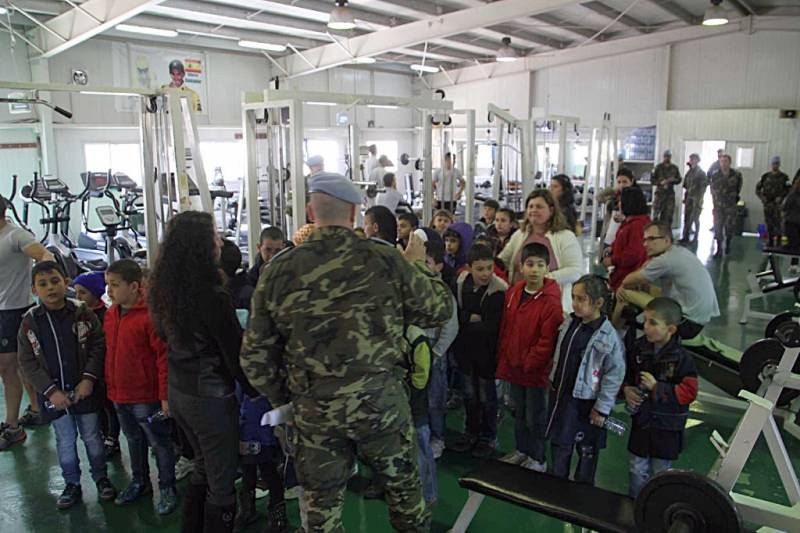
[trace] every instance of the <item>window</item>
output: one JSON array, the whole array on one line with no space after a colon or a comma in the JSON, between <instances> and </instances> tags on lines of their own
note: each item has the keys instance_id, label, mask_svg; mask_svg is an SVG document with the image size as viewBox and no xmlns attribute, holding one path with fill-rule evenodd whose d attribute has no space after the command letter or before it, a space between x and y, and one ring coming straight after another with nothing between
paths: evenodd
<instances>
[{"instance_id":1,"label":"window","mask_svg":"<svg viewBox=\"0 0 800 533\"><path fill-rule=\"evenodd\" d=\"M399 150L397 141L367 141L367 146L375 144L377 148L377 156L386 155L394 165L386 169L392 172L396 171L399 155L398 150Z\"/></svg>"},{"instance_id":2,"label":"window","mask_svg":"<svg viewBox=\"0 0 800 533\"><path fill-rule=\"evenodd\" d=\"M494 167L494 152L495 148L493 145L485 144L480 144L477 148L477 152L476 169L480 171L486 171L490 172Z\"/></svg>"},{"instance_id":3,"label":"window","mask_svg":"<svg viewBox=\"0 0 800 533\"><path fill-rule=\"evenodd\" d=\"M84 147L85 167L89 172L104 172L110 169L114 173L125 173L138 184L141 184L141 149L139 143L114 144L110 143L86 143Z\"/></svg>"},{"instance_id":4,"label":"window","mask_svg":"<svg viewBox=\"0 0 800 533\"><path fill-rule=\"evenodd\" d=\"M324 163L324 170L328 172L338 172L343 173L345 167L343 155L338 142L335 140L322 140L308 139L306 142L306 153L305 158L316 155L322 156ZM304 172L308 173L308 167L304 166Z\"/></svg>"},{"instance_id":5,"label":"window","mask_svg":"<svg viewBox=\"0 0 800 533\"><path fill-rule=\"evenodd\" d=\"M200 143L200 151L203 163L207 183L213 183L216 169L219 168L226 183L227 191L239 191L240 181L245 175L246 158L244 152L244 144L240 141L205 141Z\"/></svg>"},{"instance_id":6,"label":"window","mask_svg":"<svg viewBox=\"0 0 800 533\"><path fill-rule=\"evenodd\" d=\"M751 147L736 147L736 155L735 168L743 168L752 169L754 164L754 147L750 146Z\"/></svg>"}]
</instances>

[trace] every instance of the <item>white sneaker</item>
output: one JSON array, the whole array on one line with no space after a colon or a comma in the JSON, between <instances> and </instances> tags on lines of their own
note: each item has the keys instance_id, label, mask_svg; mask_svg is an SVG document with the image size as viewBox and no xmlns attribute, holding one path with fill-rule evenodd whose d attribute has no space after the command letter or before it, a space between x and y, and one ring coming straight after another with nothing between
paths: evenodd
<instances>
[{"instance_id":1,"label":"white sneaker","mask_svg":"<svg viewBox=\"0 0 800 533\"><path fill-rule=\"evenodd\" d=\"M286 489L284 493L284 499L289 500L298 499L300 495L301 487L297 485L289 489Z\"/></svg>"},{"instance_id":2,"label":"white sneaker","mask_svg":"<svg viewBox=\"0 0 800 533\"><path fill-rule=\"evenodd\" d=\"M181 456L178 460L175 466L175 472L176 480L181 480L188 476L194 470L195 466L193 461L189 460L185 457Z\"/></svg>"},{"instance_id":3,"label":"white sneaker","mask_svg":"<svg viewBox=\"0 0 800 533\"><path fill-rule=\"evenodd\" d=\"M525 468L533 471L540 472L546 472L547 468L546 462L539 462L529 457L519 465Z\"/></svg>"},{"instance_id":4,"label":"white sneaker","mask_svg":"<svg viewBox=\"0 0 800 533\"><path fill-rule=\"evenodd\" d=\"M530 459L526 454L516 450L515 451L504 456L498 460L504 462L511 464L520 465Z\"/></svg>"},{"instance_id":5,"label":"white sneaker","mask_svg":"<svg viewBox=\"0 0 800 533\"><path fill-rule=\"evenodd\" d=\"M258 500L263 498L269 495L269 490L264 490L257 488L256 487L255 494L255 499Z\"/></svg>"},{"instance_id":6,"label":"white sneaker","mask_svg":"<svg viewBox=\"0 0 800 533\"><path fill-rule=\"evenodd\" d=\"M439 439L432 439L430 445L433 457L435 460L440 458L443 454L445 448L445 444L443 440Z\"/></svg>"}]
</instances>

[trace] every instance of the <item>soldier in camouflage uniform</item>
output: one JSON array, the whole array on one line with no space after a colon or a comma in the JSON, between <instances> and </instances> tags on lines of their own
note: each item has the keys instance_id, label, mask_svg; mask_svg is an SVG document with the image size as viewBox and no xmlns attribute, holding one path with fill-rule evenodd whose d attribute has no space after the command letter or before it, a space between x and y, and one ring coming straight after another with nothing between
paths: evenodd
<instances>
[{"instance_id":1,"label":"soldier in camouflage uniform","mask_svg":"<svg viewBox=\"0 0 800 533\"><path fill-rule=\"evenodd\" d=\"M655 167L651 180L654 193L653 204L653 220L662 222L672 228L672 226L675 204L675 194L673 186L681 183L680 169L675 165L671 163L671 159L672 155L670 150L666 150L663 154L663 161Z\"/></svg>"},{"instance_id":2,"label":"soldier in camouflage uniform","mask_svg":"<svg viewBox=\"0 0 800 533\"><path fill-rule=\"evenodd\" d=\"M788 176L780 170L781 161L779 156L774 156L771 161L772 171L764 174L763 174L756 187L756 194L761 200L763 204L765 221L766 223L769 241L769 246L781 246L780 237L782 233L782 215L781 206L789 190Z\"/></svg>"},{"instance_id":3,"label":"soldier in camouflage uniform","mask_svg":"<svg viewBox=\"0 0 800 533\"><path fill-rule=\"evenodd\" d=\"M690 168L687 172L684 178L683 185L685 192L683 203L684 203L684 214L683 237L680 241L686 244L692 242L696 242L699 234L699 218L702 210L703 200L708 184L708 179L705 172L699 167L700 157L697 153L690 154L689 164ZM694 237L690 240L690 234L694 225Z\"/></svg>"},{"instance_id":4,"label":"soldier in camouflage uniform","mask_svg":"<svg viewBox=\"0 0 800 533\"><path fill-rule=\"evenodd\" d=\"M737 208L743 182L742 174L731 167L731 157L725 153L720 160L720 170L714 173L710 181L713 203L714 232L717 245L715 257L721 257L723 253L723 242L725 253L730 253L730 246L736 222Z\"/></svg>"},{"instance_id":5,"label":"soldier in camouflage uniform","mask_svg":"<svg viewBox=\"0 0 800 533\"><path fill-rule=\"evenodd\" d=\"M307 210L318 228L304 244L275 257L262 273L252 300L252 314L242 347L241 363L248 380L277 407L291 401L295 410L291 426L296 436L296 471L305 492L310 532L343 532L341 518L345 488L356 456L383 477L392 526L399 531L428 531L430 515L422 496L407 385L403 381L409 371L403 351L405 327L412 322L421 327L435 327L451 318L453 299L446 284L438 279L426 266L423 242L413 235L403 255L394 248L356 237L351 230L357 205L362 201L359 190L339 174L322 174L309 179L310 202Z\"/></svg>"}]
</instances>

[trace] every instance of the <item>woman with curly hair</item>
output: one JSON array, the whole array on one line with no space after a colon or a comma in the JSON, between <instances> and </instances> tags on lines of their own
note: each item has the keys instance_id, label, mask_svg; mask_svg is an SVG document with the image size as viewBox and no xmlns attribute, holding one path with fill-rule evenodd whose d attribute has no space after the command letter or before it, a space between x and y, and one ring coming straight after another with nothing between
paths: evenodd
<instances>
[{"instance_id":1,"label":"woman with curly hair","mask_svg":"<svg viewBox=\"0 0 800 533\"><path fill-rule=\"evenodd\" d=\"M234 484L239 456L239 439L238 408L234 385L238 380L249 395L258 396L244 377L239 362L242 331L231 299L224 287L223 275L218 266L222 244L211 215L203 212L187 211L171 219L159 248L155 265L150 275L149 302L152 316L159 333L169 344L168 363L170 413L187 436L195 455L195 466L184 501L182 532L225 532L233 529L236 504Z\"/></svg>"}]
</instances>

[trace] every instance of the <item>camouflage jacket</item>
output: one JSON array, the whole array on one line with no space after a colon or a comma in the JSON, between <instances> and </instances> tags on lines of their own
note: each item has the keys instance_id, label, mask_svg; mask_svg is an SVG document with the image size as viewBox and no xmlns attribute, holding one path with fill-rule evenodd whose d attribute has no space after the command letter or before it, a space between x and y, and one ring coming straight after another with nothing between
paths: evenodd
<instances>
[{"instance_id":1,"label":"camouflage jacket","mask_svg":"<svg viewBox=\"0 0 800 533\"><path fill-rule=\"evenodd\" d=\"M686 174L684 178L683 186L686 191L687 197L695 199L702 199L709 182L707 175L698 165L697 167L691 168Z\"/></svg>"},{"instance_id":2,"label":"camouflage jacket","mask_svg":"<svg viewBox=\"0 0 800 533\"><path fill-rule=\"evenodd\" d=\"M756 187L756 194L763 202L774 202L781 203L789 191L789 176L782 172L774 173L773 171L763 174Z\"/></svg>"},{"instance_id":3,"label":"camouflage jacket","mask_svg":"<svg viewBox=\"0 0 800 533\"><path fill-rule=\"evenodd\" d=\"M275 406L304 397L320 400L348 397L354 393L381 387L389 373L402 381L408 373L404 336L406 326L412 323L422 328L435 327L447 321L453 312L453 298L447 285L436 277L422 262L411 264L395 249L369 240L362 240L345 227L326 227L314 231L308 241L273 258L261 275L251 303L251 315L241 350L241 366L251 384Z\"/></svg>"},{"instance_id":4,"label":"camouflage jacket","mask_svg":"<svg viewBox=\"0 0 800 533\"><path fill-rule=\"evenodd\" d=\"M743 178L741 173L732 168L726 177L721 170L716 172L712 177L710 182L710 186L715 207L733 207L739 200L743 182Z\"/></svg>"},{"instance_id":5,"label":"camouflage jacket","mask_svg":"<svg viewBox=\"0 0 800 533\"><path fill-rule=\"evenodd\" d=\"M682 182L679 168L673 164L666 165L661 163L655 167L651 181L656 193L662 194L669 191L672 191L672 186Z\"/></svg>"}]
</instances>

